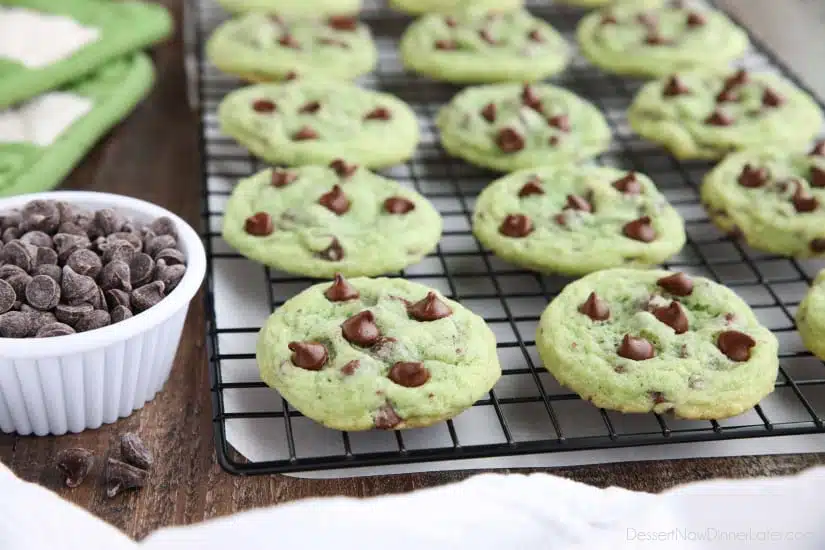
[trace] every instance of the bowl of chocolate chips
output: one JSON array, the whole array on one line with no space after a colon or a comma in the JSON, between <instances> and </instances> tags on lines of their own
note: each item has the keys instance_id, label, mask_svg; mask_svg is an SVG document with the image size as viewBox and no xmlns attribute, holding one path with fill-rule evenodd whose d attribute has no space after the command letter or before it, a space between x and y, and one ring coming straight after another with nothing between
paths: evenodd
<instances>
[{"instance_id":1,"label":"bowl of chocolate chips","mask_svg":"<svg viewBox=\"0 0 825 550\"><path fill-rule=\"evenodd\" d=\"M0 406L0 431L53 436L95 428L129 415L153 398L168 379L190 303L202 284L206 263L203 245L195 230L175 214L145 201L106 193L63 191L0 199Z\"/></svg>"}]
</instances>

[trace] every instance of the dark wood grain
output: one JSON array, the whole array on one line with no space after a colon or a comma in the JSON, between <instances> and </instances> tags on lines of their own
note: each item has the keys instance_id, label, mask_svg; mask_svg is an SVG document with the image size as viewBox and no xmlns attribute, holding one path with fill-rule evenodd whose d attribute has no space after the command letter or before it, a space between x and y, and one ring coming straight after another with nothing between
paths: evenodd
<instances>
[{"instance_id":1,"label":"dark wood grain","mask_svg":"<svg viewBox=\"0 0 825 550\"><path fill-rule=\"evenodd\" d=\"M368 496L407 491L463 479L472 473L458 472L315 481L276 476L246 478L229 476L217 466L213 450L209 385L203 329L204 312L199 298L192 306L176 362L165 391L141 411L114 425L77 435L37 438L0 435L0 459L24 479L43 484L138 539L162 526L192 523L242 510L318 495ZM159 79L153 93L134 113L95 148L69 178L65 188L102 190L143 198L173 210L195 225L199 222L199 184L196 119L187 107L180 36L154 51ZM556 474L600 486L614 485L644 491L659 491L684 482L708 478L790 474L825 461L825 455L802 455L614 464L552 470ZM107 500L95 475L75 491L62 488L52 462L57 450L79 445L95 451L101 464L123 431L137 431L157 455L149 488ZM181 10L179 1L166 0L166 4L180 21Z\"/></svg>"}]
</instances>

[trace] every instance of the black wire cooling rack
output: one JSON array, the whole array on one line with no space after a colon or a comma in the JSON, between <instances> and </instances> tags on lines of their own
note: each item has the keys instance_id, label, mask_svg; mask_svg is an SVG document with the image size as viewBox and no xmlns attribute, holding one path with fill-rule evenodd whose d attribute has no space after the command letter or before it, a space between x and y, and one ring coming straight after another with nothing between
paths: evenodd
<instances>
[{"instance_id":1,"label":"black wire cooling rack","mask_svg":"<svg viewBox=\"0 0 825 550\"><path fill-rule=\"evenodd\" d=\"M386 173L422 193L436 205L445 220L444 236L436 252L399 275L433 286L484 316L497 336L504 376L488 396L458 418L431 428L402 432L339 433L323 428L306 419L257 378L254 362L254 339L265 316L297 292L315 282L259 267L235 254L219 239L222 208L234 182L265 167L217 129L214 112L223 95L243 84L216 71L203 56L204 39L226 15L210 0L189 3L187 32L194 48L189 63L192 99L200 116L205 240L209 263L206 303L208 315L207 333L214 411L214 432L219 464L234 474L263 474L652 445L825 432L825 366L803 349L792 316L821 263L800 261L759 253L719 233L709 222L698 200L698 184L710 164L678 162L661 148L638 139L627 126L624 113L641 82L602 73L578 56L556 83L594 102L605 112L614 134L614 148L596 161L648 173L685 219L689 237L683 252L664 267L706 276L735 289L779 339L781 366L775 392L747 414L722 421L686 421L658 415L623 415L595 408L556 384L539 363L533 339L540 312L569 280L539 275L501 262L477 244L470 231L470 215L477 193L497 176L448 157L439 146L433 122L436 111L459 89L405 73L396 56L397 40L410 19L384 7L368 4L361 17L373 30L380 52L379 67L360 83L398 95L414 108L421 124L422 142L413 160ZM571 41L582 11L545 2L531 11L549 21ZM778 59L752 36L754 46L741 65L751 70L775 70L805 88ZM239 430L245 433L245 456L232 447ZM247 312L259 308L259 318Z\"/></svg>"}]
</instances>

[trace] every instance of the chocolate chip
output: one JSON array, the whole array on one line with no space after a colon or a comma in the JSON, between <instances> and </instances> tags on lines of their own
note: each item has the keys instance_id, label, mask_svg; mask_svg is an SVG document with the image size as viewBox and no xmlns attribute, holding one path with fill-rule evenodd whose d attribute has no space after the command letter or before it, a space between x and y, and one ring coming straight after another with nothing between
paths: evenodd
<instances>
[{"instance_id":1,"label":"chocolate chip","mask_svg":"<svg viewBox=\"0 0 825 550\"><path fill-rule=\"evenodd\" d=\"M133 315L131 311L128 307L118 305L112 309L110 315L112 324L118 323L123 321L132 317Z\"/></svg>"},{"instance_id":2,"label":"chocolate chip","mask_svg":"<svg viewBox=\"0 0 825 550\"><path fill-rule=\"evenodd\" d=\"M532 222L528 216L521 214L510 214L504 219L499 228L499 233L506 236L514 238L523 238L530 234L534 229Z\"/></svg>"},{"instance_id":3,"label":"chocolate chip","mask_svg":"<svg viewBox=\"0 0 825 550\"><path fill-rule=\"evenodd\" d=\"M513 153L521 150L524 148L525 144L524 138L515 130L509 127L506 127L499 130L496 139L496 144L502 152L509 153Z\"/></svg>"},{"instance_id":4,"label":"chocolate chip","mask_svg":"<svg viewBox=\"0 0 825 550\"><path fill-rule=\"evenodd\" d=\"M766 167L754 168L751 164L747 163L743 168L739 176L738 181L739 185L748 188L759 188L766 184L770 178L769 172Z\"/></svg>"},{"instance_id":5,"label":"chocolate chip","mask_svg":"<svg viewBox=\"0 0 825 550\"><path fill-rule=\"evenodd\" d=\"M149 225L149 229L157 235L169 235L176 239L177 239L177 230L175 222L167 216L162 216L153 220Z\"/></svg>"},{"instance_id":6,"label":"chocolate chip","mask_svg":"<svg viewBox=\"0 0 825 550\"><path fill-rule=\"evenodd\" d=\"M673 295L682 297L692 295L694 284L691 278L686 274L682 272L678 272L671 275L661 278L657 280L657 285Z\"/></svg>"},{"instance_id":7,"label":"chocolate chip","mask_svg":"<svg viewBox=\"0 0 825 550\"><path fill-rule=\"evenodd\" d=\"M809 153L809 156L825 156L825 140L821 140L816 143Z\"/></svg>"},{"instance_id":8,"label":"chocolate chip","mask_svg":"<svg viewBox=\"0 0 825 550\"><path fill-rule=\"evenodd\" d=\"M290 34L284 34L278 39L278 43L283 46L288 48L295 49L301 49L300 43Z\"/></svg>"},{"instance_id":9,"label":"chocolate chip","mask_svg":"<svg viewBox=\"0 0 825 550\"><path fill-rule=\"evenodd\" d=\"M44 232L48 234L54 234L60 223L60 212L55 202L47 200L35 200L27 203L23 208L21 212L21 217L20 230L26 232L35 230Z\"/></svg>"},{"instance_id":10,"label":"chocolate chip","mask_svg":"<svg viewBox=\"0 0 825 550\"><path fill-rule=\"evenodd\" d=\"M34 262L35 267L43 265L49 265L56 266L58 263L58 256L55 250L51 248L39 247L37 250Z\"/></svg>"},{"instance_id":11,"label":"chocolate chip","mask_svg":"<svg viewBox=\"0 0 825 550\"><path fill-rule=\"evenodd\" d=\"M663 89L663 95L667 97L672 97L685 94L689 94L690 90L677 74L669 77L669 78Z\"/></svg>"},{"instance_id":12,"label":"chocolate chip","mask_svg":"<svg viewBox=\"0 0 825 550\"><path fill-rule=\"evenodd\" d=\"M709 125L720 126L728 126L734 124L734 119L726 114L720 111L716 110L711 115L706 118L704 122Z\"/></svg>"},{"instance_id":13,"label":"chocolate chip","mask_svg":"<svg viewBox=\"0 0 825 550\"><path fill-rule=\"evenodd\" d=\"M341 302L357 299L361 296L357 289L348 282L340 273L336 273L332 284L324 292L325 297L331 302Z\"/></svg>"},{"instance_id":14,"label":"chocolate chip","mask_svg":"<svg viewBox=\"0 0 825 550\"><path fill-rule=\"evenodd\" d=\"M297 174L291 171L287 170L280 169L276 169L272 171L271 183L273 187L279 188L283 187L293 182L298 178Z\"/></svg>"},{"instance_id":15,"label":"chocolate chip","mask_svg":"<svg viewBox=\"0 0 825 550\"><path fill-rule=\"evenodd\" d=\"M491 123L495 122L496 118L497 111L495 103L490 102L481 110L481 114L484 119Z\"/></svg>"},{"instance_id":16,"label":"chocolate chip","mask_svg":"<svg viewBox=\"0 0 825 550\"><path fill-rule=\"evenodd\" d=\"M41 231L30 231L20 236L19 240L23 242L39 248L41 247L52 248L52 240L49 235Z\"/></svg>"},{"instance_id":17,"label":"chocolate chip","mask_svg":"<svg viewBox=\"0 0 825 550\"><path fill-rule=\"evenodd\" d=\"M348 318L341 326L344 338L351 343L361 347L370 347L377 341L380 336L380 331L374 321L375 319L373 313L368 309Z\"/></svg>"},{"instance_id":18,"label":"chocolate chip","mask_svg":"<svg viewBox=\"0 0 825 550\"><path fill-rule=\"evenodd\" d=\"M94 219L95 225L101 230L104 235L120 232L125 221L122 215L110 208L105 208L95 212Z\"/></svg>"},{"instance_id":19,"label":"chocolate chip","mask_svg":"<svg viewBox=\"0 0 825 550\"><path fill-rule=\"evenodd\" d=\"M716 101L720 103L731 102L735 102L739 100L739 96L734 89L728 88L723 88L717 95L715 98Z\"/></svg>"},{"instance_id":20,"label":"chocolate chip","mask_svg":"<svg viewBox=\"0 0 825 550\"><path fill-rule=\"evenodd\" d=\"M7 243L18 238L21 232L17 227L11 227L4 230L2 234L2 242Z\"/></svg>"},{"instance_id":21,"label":"chocolate chip","mask_svg":"<svg viewBox=\"0 0 825 550\"><path fill-rule=\"evenodd\" d=\"M77 332L84 332L104 327L111 324L111 318L108 312L101 310L92 310L94 311L82 315L74 327Z\"/></svg>"},{"instance_id":22,"label":"chocolate chip","mask_svg":"<svg viewBox=\"0 0 825 550\"><path fill-rule=\"evenodd\" d=\"M0 279L0 314L4 313L11 310L17 298L15 290L7 281Z\"/></svg>"},{"instance_id":23,"label":"chocolate chip","mask_svg":"<svg viewBox=\"0 0 825 550\"><path fill-rule=\"evenodd\" d=\"M607 304L603 299L599 298L595 292L591 292L586 301L581 304L578 309L579 312L587 316L594 321L602 321L607 320L610 316L610 310Z\"/></svg>"},{"instance_id":24,"label":"chocolate chip","mask_svg":"<svg viewBox=\"0 0 825 550\"><path fill-rule=\"evenodd\" d=\"M559 136L551 136L548 140L548 144L553 147L557 146L560 142L560 140Z\"/></svg>"},{"instance_id":25,"label":"chocolate chip","mask_svg":"<svg viewBox=\"0 0 825 550\"><path fill-rule=\"evenodd\" d=\"M785 98L770 88L766 88L763 93L762 100L762 104L767 107L779 107L785 103Z\"/></svg>"},{"instance_id":26,"label":"chocolate chip","mask_svg":"<svg viewBox=\"0 0 825 550\"><path fill-rule=\"evenodd\" d=\"M318 199L318 203L337 215L341 215L347 212L350 207L350 201L344 193L339 185L334 185L330 191L324 194Z\"/></svg>"},{"instance_id":27,"label":"chocolate chip","mask_svg":"<svg viewBox=\"0 0 825 550\"><path fill-rule=\"evenodd\" d=\"M35 265L35 261L37 252L36 248L19 240L14 240L5 244L3 248L2 259L8 264L17 266L27 272L31 271Z\"/></svg>"},{"instance_id":28,"label":"chocolate chip","mask_svg":"<svg viewBox=\"0 0 825 550\"><path fill-rule=\"evenodd\" d=\"M118 306L122 306L131 307L131 301L129 293L119 289L112 289L104 292L105 300L110 308L110 309L114 309Z\"/></svg>"},{"instance_id":29,"label":"chocolate chip","mask_svg":"<svg viewBox=\"0 0 825 550\"><path fill-rule=\"evenodd\" d=\"M340 261L344 258L345 255L343 247L337 238L333 237L328 247L318 253L318 256L326 260L335 262Z\"/></svg>"},{"instance_id":30,"label":"chocolate chip","mask_svg":"<svg viewBox=\"0 0 825 550\"><path fill-rule=\"evenodd\" d=\"M653 315L661 322L673 328L676 334L682 334L688 331L688 319L681 305L677 301L672 301L670 305L666 307L657 308L653 310Z\"/></svg>"},{"instance_id":31,"label":"chocolate chip","mask_svg":"<svg viewBox=\"0 0 825 550\"><path fill-rule=\"evenodd\" d=\"M522 89L521 97L522 103L526 106L539 112L542 112L543 108L541 100L536 93L533 87L529 84L525 84Z\"/></svg>"},{"instance_id":32,"label":"chocolate chip","mask_svg":"<svg viewBox=\"0 0 825 550\"><path fill-rule=\"evenodd\" d=\"M284 79L286 81L291 81L297 79L299 75L296 71L288 71L285 76Z\"/></svg>"},{"instance_id":33,"label":"chocolate chip","mask_svg":"<svg viewBox=\"0 0 825 550\"><path fill-rule=\"evenodd\" d=\"M327 22L328 26L334 29L344 31L355 31L357 28L358 22L356 18L348 16L333 16L328 18Z\"/></svg>"},{"instance_id":34,"label":"chocolate chip","mask_svg":"<svg viewBox=\"0 0 825 550\"><path fill-rule=\"evenodd\" d=\"M688 27L699 27L705 25L706 21L704 16L696 12L690 12L687 17L686 22Z\"/></svg>"},{"instance_id":35,"label":"chocolate chip","mask_svg":"<svg viewBox=\"0 0 825 550\"><path fill-rule=\"evenodd\" d=\"M617 351L619 356L636 361L641 361L650 359L655 356L655 350L652 344L646 339L639 337L633 337L626 333Z\"/></svg>"},{"instance_id":36,"label":"chocolate chip","mask_svg":"<svg viewBox=\"0 0 825 550\"><path fill-rule=\"evenodd\" d=\"M159 235L152 238L147 239L144 248L145 253L151 256L163 249L174 248L177 246L177 242L175 238L169 235Z\"/></svg>"},{"instance_id":37,"label":"chocolate chip","mask_svg":"<svg viewBox=\"0 0 825 550\"><path fill-rule=\"evenodd\" d=\"M266 99L259 99L252 102L252 107L255 112L268 114L277 111L277 106L273 101Z\"/></svg>"},{"instance_id":38,"label":"chocolate chip","mask_svg":"<svg viewBox=\"0 0 825 550\"><path fill-rule=\"evenodd\" d=\"M387 403L375 412L374 423L376 429L388 430L393 429L403 422L403 420L396 412L390 403Z\"/></svg>"},{"instance_id":39,"label":"chocolate chip","mask_svg":"<svg viewBox=\"0 0 825 550\"><path fill-rule=\"evenodd\" d=\"M25 292L27 303L33 307L39 310L45 311L53 309L59 303L61 294L60 288L55 280L45 275L37 275L30 280L26 287Z\"/></svg>"},{"instance_id":40,"label":"chocolate chip","mask_svg":"<svg viewBox=\"0 0 825 550\"><path fill-rule=\"evenodd\" d=\"M59 233L52 237L58 257L58 263L63 264L67 261L69 256L77 250L91 247L91 240L85 235L78 235L63 233Z\"/></svg>"},{"instance_id":41,"label":"chocolate chip","mask_svg":"<svg viewBox=\"0 0 825 550\"><path fill-rule=\"evenodd\" d=\"M825 188L825 170L822 169L815 166L813 166L810 171L809 180L811 187L818 188Z\"/></svg>"},{"instance_id":42,"label":"chocolate chip","mask_svg":"<svg viewBox=\"0 0 825 550\"><path fill-rule=\"evenodd\" d=\"M121 289L127 292L131 291L132 287L131 282L131 276L129 264L119 260L115 260L106 264L101 271L99 278L100 287L104 290L117 289Z\"/></svg>"},{"instance_id":43,"label":"chocolate chip","mask_svg":"<svg viewBox=\"0 0 825 550\"><path fill-rule=\"evenodd\" d=\"M756 345L756 341L750 336L744 333L737 331L726 331L719 334L717 341L717 346L723 354L733 361L740 362L749 360L751 348Z\"/></svg>"},{"instance_id":44,"label":"chocolate chip","mask_svg":"<svg viewBox=\"0 0 825 550\"><path fill-rule=\"evenodd\" d=\"M642 191L642 185L637 179L636 172L629 172L628 174L612 183L612 186L619 191L625 194L634 195L640 194Z\"/></svg>"},{"instance_id":45,"label":"chocolate chip","mask_svg":"<svg viewBox=\"0 0 825 550\"><path fill-rule=\"evenodd\" d=\"M391 119L391 112L388 108L382 107L376 107L365 116L365 120L380 120L385 121Z\"/></svg>"},{"instance_id":46,"label":"chocolate chip","mask_svg":"<svg viewBox=\"0 0 825 550\"><path fill-rule=\"evenodd\" d=\"M341 373L346 376L352 376L360 366L360 360L352 360L345 364L341 369Z\"/></svg>"},{"instance_id":47,"label":"chocolate chip","mask_svg":"<svg viewBox=\"0 0 825 550\"><path fill-rule=\"evenodd\" d=\"M491 45L495 46L499 45L499 41L494 38L488 29L480 29L479 34L480 38L485 42Z\"/></svg>"},{"instance_id":48,"label":"chocolate chip","mask_svg":"<svg viewBox=\"0 0 825 550\"><path fill-rule=\"evenodd\" d=\"M570 132L571 128L568 115L564 114L560 115L553 116L547 119L547 123L552 127L554 127L565 133Z\"/></svg>"},{"instance_id":49,"label":"chocolate chip","mask_svg":"<svg viewBox=\"0 0 825 550\"><path fill-rule=\"evenodd\" d=\"M25 273L17 274L10 276L5 279L12 287L15 291L17 301L21 302L25 300L25 289L31 279L31 276Z\"/></svg>"},{"instance_id":50,"label":"chocolate chip","mask_svg":"<svg viewBox=\"0 0 825 550\"><path fill-rule=\"evenodd\" d=\"M334 170L339 177L345 179L350 177L358 170L358 165L354 164L349 164L342 159L335 159L330 163L329 167Z\"/></svg>"},{"instance_id":51,"label":"chocolate chip","mask_svg":"<svg viewBox=\"0 0 825 550\"><path fill-rule=\"evenodd\" d=\"M628 238L642 242L652 242L657 238L657 234L655 230L651 225L652 221L649 216L645 216L628 223L623 226L623 234Z\"/></svg>"},{"instance_id":52,"label":"chocolate chip","mask_svg":"<svg viewBox=\"0 0 825 550\"><path fill-rule=\"evenodd\" d=\"M288 348L292 351L291 360L295 366L306 370L315 371L321 370L328 358L328 354L326 349L323 344L316 342L301 342L295 341L288 344Z\"/></svg>"},{"instance_id":53,"label":"chocolate chip","mask_svg":"<svg viewBox=\"0 0 825 550\"><path fill-rule=\"evenodd\" d=\"M436 40L435 43L435 49L445 51L452 51L457 49L457 43L452 40Z\"/></svg>"},{"instance_id":54,"label":"chocolate chip","mask_svg":"<svg viewBox=\"0 0 825 550\"><path fill-rule=\"evenodd\" d=\"M646 36L645 40L645 44L657 46L664 45L672 45L673 41L665 38L659 34L656 30L651 30L651 32Z\"/></svg>"},{"instance_id":55,"label":"chocolate chip","mask_svg":"<svg viewBox=\"0 0 825 550\"><path fill-rule=\"evenodd\" d=\"M657 26L658 22L656 16L650 13L644 12L637 14L636 19L638 22L647 27L653 27Z\"/></svg>"},{"instance_id":56,"label":"chocolate chip","mask_svg":"<svg viewBox=\"0 0 825 550\"><path fill-rule=\"evenodd\" d=\"M78 274L69 266L64 266L61 284L62 297L69 303L77 303L89 300L93 294L97 293L97 285L94 279L87 276ZM128 285L128 273L125 280Z\"/></svg>"},{"instance_id":57,"label":"chocolate chip","mask_svg":"<svg viewBox=\"0 0 825 550\"><path fill-rule=\"evenodd\" d=\"M76 333L75 329L65 324L56 322L45 324L39 328L35 334L35 338L45 338L63 336L71 335Z\"/></svg>"},{"instance_id":58,"label":"chocolate chip","mask_svg":"<svg viewBox=\"0 0 825 550\"><path fill-rule=\"evenodd\" d=\"M165 287L164 283L160 281L153 281L134 290L131 295L131 304L134 311L138 313L142 312L157 304L163 299Z\"/></svg>"},{"instance_id":59,"label":"chocolate chip","mask_svg":"<svg viewBox=\"0 0 825 550\"><path fill-rule=\"evenodd\" d=\"M415 205L412 201L402 197L390 197L384 201L384 209L387 213L403 215L415 209Z\"/></svg>"},{"instance_id":60,"label":"chocolate chip","mask_svg":"<svg viewBox=\"0 0 825 550\"><path fill-rule=\"evenodd\" d=\"M140 252L143 248L143 240L141 236L137 234L128 232L116 232L105 237L105 243L110 244L121 241L126 241L134 248L136 252ZM159 236L153 234L150 230L145 233L144 238L148 241L154 239L164 239L159 242L169 243L175 243L170 246L175 246L176 242L175 238L170 235Z\"/></svg>"},{"instance_id":61,"label":"chocolate chip","mask_svg":"<svg viewBox=\"0 0 825 550\"><path fill-rule=\"evenodd\" d=\"M541 33L542 32L538 29L532 29L528 34L528 39L534 42L541 43L543 43L545 40Z\"/></svg>"},{"instance_id":62,"label":"chocolate chip","mask_svg":"<svg viewBox=\"0 0 825 550\"><path fill-rule=\"evenodd\" d=\"M106 485L106 493L109 498L113 498L118 494L126 490L145 487L148 475L147 471L130 465L112 458L108 458L105 477Z\"/></svg>"},{"instance_id":63,"label":"chocolate chip","mask_svg":"<svg viewBox=\"0 0 825 550\"><path fill-rule=\"evenodd\" d=\"M13 228L17 229L22 222L22 216L19 210L12 210L7 212L0 214L0 230L6 231L5 230L13 227Z\"/></svg>"},{"instance_id":64,"label":"chocolate chip","mask_svg":"<svg viewBox=\"0 0 825 550\"><path fill-rule=\"evenodd\" d=\"M75 488L82 484L85 479L92 470L95 462L94 454L85 448L71 448L60 451L56 457L56 466L63 476L65 485L70 488Z\"/></svg>"},{"instance_id":65,"label":"chocolate chip","mask_svg":"<svg viewBox=\"0 0 825 550\"><path fill-rule=\"evenodd\" d=\"M7 264L0 266L0 279L4 279L4 280L16 275L27 275L26 271L18 266L11 264Z\"/></svg>"},{"instance_id":66,"label":"chocolate chip","mask_svg":"<svg viewBox=\"0 0 825 550\"><path fill-rule=\"evenodd\" d=\"M617 24L617 19L614 15L609 13L606 13L602 16L601 21L601 25Z\"/></svg>"},{"instance_id":67,"label":"chocolate chip","mask_svg":"<svg viewBox=\"0 0 825 550\"><path fill-rule=\"evenodd\" d=\"M265 212L257 212L257 213L247 218L245 222L245 231L248 235L263 237L272 234L274 230L274 225L271 216Z\"/></svg>"},{"instance_id":68,"label":"chocolate chip","mask_svg":"<svg viewBox=\"0 0 825 550\"><path fill-rule=\"evenodd\" d=\"M591 212L592 208L591 204L585 199L577 195L569 194L567 198L565 209L569 209L581 211L586 212Z\"/></svg>"},{"instance_id":69,"label":"chocolate chip","mask_svg":"<svg viewBox=\"0 0 825 550\"><path fill-rule=\"evenodd\" d=\"M321 105L319 101L310 101L305 104L299 109L299 113L304 113L313 114L317 113L320 109Z\"/></svg>"},{"instance_id":70,"label":"chocolate chip","mask_svg":"<svg viewBox=\"0 0 825 550\"><path fill-rule=\"evenodd\" d=\"M408 311L409 315L414 319L421 322L428 322L437 320L448 317L453 313L450 307L440 299L435 292L430 291L425 298L409 306Z\"/></svg>"},{"instance_id":71,"label":"chocolate chip","mask_svg":"<svg viewBox=\"0 0 825 550\"><path fill-rule=\"evenodd\" d=\"M182 264L167 265L165 261L159 260L156 264L153 275L154 280L162 282L164 284L165 292L167 295L173 291L178 285L186 273L186 266Z\"/></svg>"},{"instance_id":72,"label":"chocolate chip","mask_svg":"<svg viewBox=\"0 0 825 550\"><path fill-rule=\"evenodd\" d=\"M54 311L55 316L57 320L70 326L75 326L82 317L94 311L94 307L88 303L83 303L76 305L58 304Z\"/></svg>"},{"instance_id":73,"label":"chocolate chip","mask_svg":"<svg viewBox=\"0 0 825 550\"><path fill-rule=\"evenodd\" d=\"M449 27L453 28L457 26L457 22L455 18L452 16L445 16L444 19L444 23Z\"/></svg>"},{"instance_id":74,"label":"chocolate chip","mask_svg":"<svg viewBox=\"0 0 825 550\"><path fill-rule=\"evenodd\" d=\"M388 378L398 385L409 388L422 386L430 379L431 375L429 370L420 362L396 362L391 368L388 374Z\"/></svg>"},{"instance_id":75,"label":"chocolate chip","mask_svg":"<svg viewBox=\"0 0 825 550\"><path fill-rule=\"evenodd\" d=\"M540 181L536 178L531 178L526 184L522 186L518 194L519 197L522 198L532 195L541 195L545 194L544 190L540 185Z\"/></svg>"},{"instance_id":76,"label":"chocolate chip","mask_svg":"<svg viewBox=\"0 0 825 550\"><path fill-rule=\"evenodd\" d=\"M825 238L816 238L811 241L809 245L811 251L817 254L825 253Z\"/></svg>"},{"instance_id":77,"label":"chocolate chip","mask_svg":"<svg viewBox=\"0 0 825 550\"><path fill-rule=\"evenodd\" d=\"M32 318L28 313L17 311L9 311L0 315L0 336L7 338L26 338L33 332L31 324Z\"/></svg>"},{"instance_id":78,"label":"chocolate chip","mask_svg":"<svg viewBox=\"0 0 825 550\"><path fill-rule=\"evenodd\" d=\"M293 140L297 141L314 140L319 137L317 132L312 128L308 126L302 126L293 136Z\"/></svg>"},{"instance_id":79,"label":"chocolate chip","mask_svg":"<svg viewBox=\"0 0 825 550\"><path fill-rule=\"evenodd\" d=\"M81 275L87 275L95 279L101 271L103 266L100 257L89 249L78 249L70 255L65 264L73 269L72 270ZM131 255L134 255L134 250L129 244L124 242L124 245Z\"/></svg>"},{"instance_id":80,"label":"chocolate chip","mask_svg":"<svg viewBox=\"0 0 825 550\"><path fill-rule=\"evenodd\" d=\"M150 469L154 461L152 454L136 433L126 433L120 436L120 442L121 456L125 462L139 468L146 470Z\"/></svg>"},{"instance_id":81,"label":"chocolate chip","mask_svg":"<svg viewBox=\"0 0 825 550\"><path fill-rule=\"evenodd\" d=\"M129 264L130 278L131 286L136 287L141 286L151 280L155 266L155 262L149 254L143 253L137 253Z\"/></svg>"}]
</instances>

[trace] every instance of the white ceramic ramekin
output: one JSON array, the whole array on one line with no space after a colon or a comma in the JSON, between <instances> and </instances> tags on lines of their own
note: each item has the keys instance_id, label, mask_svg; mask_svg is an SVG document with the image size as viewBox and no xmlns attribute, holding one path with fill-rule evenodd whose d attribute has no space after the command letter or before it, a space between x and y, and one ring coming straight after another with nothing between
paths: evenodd
<instances>
[{"instance_id":1,"label":"white ceramic ramekin","mask_svg":"<svg viewBox=\"0 0 825 550\"><path fill-rule=\"evenodd\" d=\"M22 207L28 201L38 199L63 201L93 210L110 207L145 223L164 215L174 220L179 236L178 245L187 258L187 271L175 290L152 308L120 323L87 332L58 337L20 339L0 338L0 430L19 434L56 435L96 428L129 415L154 397L168 379L190 302L201 286L206 270L205 252L200 238L193 228L176 215L156 205L132 198L107 193L60 191L0 199L0 212Z\"/></svg>"}]
</instances>

